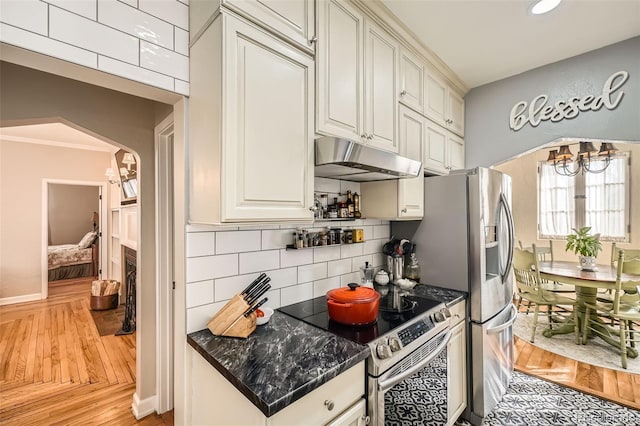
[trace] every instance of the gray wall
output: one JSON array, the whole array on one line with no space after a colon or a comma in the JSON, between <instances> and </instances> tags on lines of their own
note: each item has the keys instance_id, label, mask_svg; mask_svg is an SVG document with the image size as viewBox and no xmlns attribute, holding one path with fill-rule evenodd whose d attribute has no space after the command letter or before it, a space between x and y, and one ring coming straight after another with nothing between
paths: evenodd
<instances>
[{"instance_id":1,"label":"gray wall","mask_svg":"<svg viewBox=\"0 0 640 426\"><path fill-rule=\"evenodd\" d=\"M99 188L95 186L69 185L63 184L50 184L48 188L48 199L49 245L72 244L77 244L86 233L93 230L92 214L99 211Z\"/></svg>"},{"instance_id":2,"label":"gray wall","mask_svg":"<svg viewBox=\"0 0 640 426\"><path fill-rule=\"evenodd\" d=\"M604 139L628 141L640 141L640 36L630 39L565 60L548 65L502 80L472 89L465 97L465 125L466 167L494 165L563 137ZM577 117L557 122L543 121L536 128L528 124L517 132L509 128L510 113L514 105L521 101L531 102L539 94L548 94L547 105L576 96L581 97L601 94L605 81L617 71L628 71L629 77L625 84L614 93L624 92L624 96L616 109L610 110L604 107L597 111L582 111Z\"/></svg>"}]
</instances>

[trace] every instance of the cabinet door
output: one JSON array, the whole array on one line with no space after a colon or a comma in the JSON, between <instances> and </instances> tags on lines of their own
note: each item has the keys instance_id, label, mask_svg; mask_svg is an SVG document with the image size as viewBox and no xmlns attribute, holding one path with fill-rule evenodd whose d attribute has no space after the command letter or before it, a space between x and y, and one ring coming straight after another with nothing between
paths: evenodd
<instances>
[{"instance_id":1,"label":"cabinet door","mask_svg":"<svg viewBox=\"0 0 640 426\"><path fill-rule=\"evenodd\" d=\"M233 17L224 15L224 28L224 107L222 163L222 221L289 219L312 219L313 215L309 208L313 202L313 95L314 65L313 60L292 47L260 30Z\"/></svg>"},{"instance_id":2,"label":"cabinet door","mask_svg":"<svg viewBox=\"0 0 640 426\"><path fill-rule=\"evenodd\" d=\"M466 347L465 340L466 336L465 329L465 321L462 321L452 328L452 336L448 344L447 351L448 362L447 369L448 373L447 380L447 401L448 425L452 425L462 413L467 405L466 355Z\"/></svg>"},{"instance_id":3,"label":"cabinet door","mask_svg":"<svg viewBox=\"0 0 640 426\"><path fill-rule=\"evenodd\" d=\"M426 142L426 120L421 115L410 109L401 105L399 108L399 139L400 155L422 162L423 154L423 147ZM424 182L423 169L421 169L419 176L415 178L410 178L398 180L398 218L408 219L409 218L422 218L424 213Z\"/></svg>"},{"instance_id":4,"label":"cabinet door","mask_svg":"<svg viewBox=\"0 0 640 426\"><path fill-rule=\"evenodd\" d=\"M364 426L368 424L368 420L366 414L366 405L364 399L361 399L355 404L351 407L342 413L332 421L325 426Z\"/></svg>"},{"instance_id":5,"label":"cabinet door","mask_svg":"<svg viewBox=\"0 0 640 426\"><path fill-rule=\"evenodd\" d=\"M318 75L317 82L317 132L360 141L364 131L363 122L363 57L364 17L359 11L345 2L338 0L326 0L318 3L318 39L316 49L316 55Z\"/></svg>"},{"instance_id":6,"label":"cabinet door","mask_svg":"<svg viewBox=\"0 0 640 426\"><path fill-rule=\"evenodd\" d=\"M421 113L424 112L424 65L417 57L409 52L405 49L401 49L400 54L400 72L398 93L399 95L399 101Z\"/></svg>"},{"instance_id":7,"label":"cabinet door","mask_svg":"<svg viewBox=\"0 0 640 426\"><path fill-rule=\"evenodd\" d=\"M447 112L447 84L435 74L427 71L425 79L425 114L435 122L443 126L447 126L445 121Z\"/></svg>"},{"instance_id":8,"label":"cabinet door","mask_svg":"<svg viewBox=\"0 0 640 426\"><path fill-rule=\"evenodd\" d=\"M397 116L397 103L396 88L398 77L398 55L399 44L386 32L369 20L365 24L365 107L365 132L367 136L367 143L387 151L398 152L398 146L396 134Z\"/></svg>"},{"instance_id":9,"label":"cabinet door","mask_svg":"<svg viewBox=\"0 0 640 426\"><path fill-rule=\"evenodd\" d=\"M459 136L464 137L464 99L454 91L450 89L448 99L448 128Z\"/></svg>"},{"instance_id":10,"label":"cabinet door","mask_svg":"<svg viewBox=\"0 0 640 426\"><path fill-rule=\"evenodd\" d=\"M427 132L424 156L424 169L426 171L438 174L448 174L447 163L447 141L448 133L445 129L430 121L427 121Z\"/></svg>"},{"instance_id":11,"label":"cabinet door","mask_svg":"<svg viewBox=\"0 0 640 426\"><path fill-rule=\"evenodd\" d=\"M464 140L450 133L449 133L448 137L447 148L447 158L448 156L447 166L449 171L451 170L464 169L465 158L464 145Z\"/></svg>"},{"instance_id":12,"label":"cabinet door","mask_svg":"<svg viewBox=\"0 0 640 426\"><path fill-rule=\"evenodd\" d=\"M223 0L223 4L240 13L248 15L263 23L273 31L282 35L297 44L303 49L313 52L314 45L315 29L314 21L315 17L314 0Z\"/></svg>"}]
</instances>

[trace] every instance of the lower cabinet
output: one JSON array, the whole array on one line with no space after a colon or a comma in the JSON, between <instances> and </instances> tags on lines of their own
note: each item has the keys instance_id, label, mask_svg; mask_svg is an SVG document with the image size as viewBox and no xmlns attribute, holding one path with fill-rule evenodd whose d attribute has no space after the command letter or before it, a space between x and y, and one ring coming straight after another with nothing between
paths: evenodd
<instances>
[{"instance_id":1,"label":"lower cabinet","mask_svg":"<svg viewBox=\"0 0 640 426\"><path fill-rule=\"evenodd\" d=\"M448 390L447 401L448 425L453 425L465 409L467 405L466 342L465 302L463 301L451 307L452 319L453 326L452 331L452 336L448 344L447 351L447 367L448 375L447 392Z\"/></svg>"},{"instance_id":2,"label":"lower cabinet","mask_svg":"<svg viewBox=\"0 0 640 426\"><path fill-rule=\"evenodd\" d=\"M363 361L339 375L270 417L267 417L233 385L198 353L189 347L192 381L189 395L191 418L189 423L195 425L223 425L227 426L246 425L282 426L286 425L297 426L303 424L307 426L321 425L344 426L349 425L356 426L365 425L367 420L365 411L364 390L365 367ZM274 376L273 381L281 379Z\"/></svg>"}]
</instances>

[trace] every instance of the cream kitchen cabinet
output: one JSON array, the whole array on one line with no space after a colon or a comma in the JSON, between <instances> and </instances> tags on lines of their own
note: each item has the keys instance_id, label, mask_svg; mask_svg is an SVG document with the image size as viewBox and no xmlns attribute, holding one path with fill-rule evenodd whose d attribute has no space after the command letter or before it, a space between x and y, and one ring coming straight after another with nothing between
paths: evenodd
<instances>
[{"instance_id":1,"label":"cream kitchen cabinet","mask_svg":"<svg viewBox=\"0 0 640 426\"><path fill-rule=\"evenodd\" d=\"M458 135L464 138L464 99L457 93L455 89L451 86L434 71L427 69L425 75L425 113L430 119Z\"/></svg>"},{"instance_id":2,"label":"cream kitchen cabinet","mask_svg":"<svg viewBox=\"0 0 640 426\"><path fill-rule=\"evenodd\" d=\"M340 0L327 0L318 3L318 37L316 53L317 71L317 116L316 120L317 132L362 142L390 151L399 152L396 136L397 114L396 110L399 48L397 41L350 3Z\"/></svg>"},{"instance_id":3,"label":"cream kitchen cabinet","mask_svg":"<svg viewBox=\"0 0 640 426\"><path fill-rule=\"evenodd\" d=\"M268 418L230 382L197 352L189 347L189 360L192 376L189 399L191 403L191 425L256 425L271 426L298 425L317 426L330 424L334 426L364 425L366 420L364 397L365 366L363 361L347 370Z\"/></svg>"},{"instance_id":4,"label":"cream kitchen cabinet","mask_svg":"<svg viewBox=\"0 0 640 426\"><path fill-rule=\"evenodd\" d=\"M262 29L223 9L190 48L190 81L189 120L190 222L195 223L211 223L264 221L313 220L313 214L309 209L313 204L313 151L314 63L312 58Z\"/></svg>"},{"instance_id":5,"label":"cream kitchen cabinet","mask_svg":"<svg viewBox=\"0 0 640 426\"><path fill-rule=\"evenodd\" d=\"M423 168L417 177L373 182L361 182L361 191L362 199L366 200L361 209L365 217L404 220L422 219L424 212L424 185ZM427 120L419 114L403 105L399 105L399 141L400 155L419 161L422 161L427 132Z\"/></svg>"},{"instance_id":6,"label":"cream kitchen cabinet","mask_svg":"<svg viewBox=\"0 0 640 426\"><path fill-rule=\"evenodd\" d=\"M452 336L447 347L447 368L448 374L447 393L447 401L448 425L453 425L465 409L467 405L466 352L466 325L465 302L463 301L450 308L452 315Z\"/></svg>"},{"instance_id":7,"label":"cream kitchen cabinet","mask_svg":"<svg viewBox=\"0 0 640 426\"><path fill-rule=\"evenodd\" d=\"M464 168L464 140L456 135L430 120L427 120L426 131L426 140L423 161L423 165L426 173L438 174L440 175L447 174L452 170L460 169Z\"/></svg>"},{"instance_id":8,"label":"cream kitchen cabinet","mask_svg":"<svg viewBox=\"0 0 640 426\"><path fill-rule=\"evenodd\" d=\"M313 54L316 39L315 30L315 9L314 0L222 0L223 5L262 24L271 31L294 43L300 48Z\"/></svg>"},{"instance_id":9,"label":"cream kitchen cabinet","mask_svg":"<svg viewBox=\"0 0 640 426\"><path fill-rule=\"evenodd\" d=\"M424 81L425 69L424 62L405 48L401 48L400 53L400 71L398 92L399 96L399 101L404 104L421 113L424 113Z\"/></svg>"}]
</instances>

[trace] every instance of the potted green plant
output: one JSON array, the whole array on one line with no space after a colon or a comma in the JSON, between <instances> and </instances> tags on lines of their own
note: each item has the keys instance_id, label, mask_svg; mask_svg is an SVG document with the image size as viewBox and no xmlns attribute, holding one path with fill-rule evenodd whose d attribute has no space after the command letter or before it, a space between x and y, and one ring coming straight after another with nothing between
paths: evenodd
<instances>
[{"instance_id":1,"label":"potted green plant","mask_svg":"<svg viewBox=\"0 0 640 426\"><path fill-rule=\"evenodd\" d=\"M589 233L592 227L583 227L579 230L573 229L574 233L567 236L566 251L570 250L579 255L580 267L582 270L593 271L595 268L597 255L600 250L602 250L602 245L599 239L600 234L590 235Z\"/></svg>"}]
</instances>

